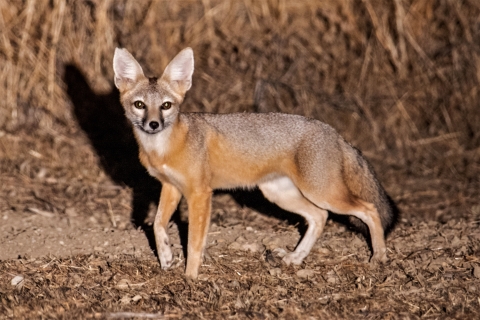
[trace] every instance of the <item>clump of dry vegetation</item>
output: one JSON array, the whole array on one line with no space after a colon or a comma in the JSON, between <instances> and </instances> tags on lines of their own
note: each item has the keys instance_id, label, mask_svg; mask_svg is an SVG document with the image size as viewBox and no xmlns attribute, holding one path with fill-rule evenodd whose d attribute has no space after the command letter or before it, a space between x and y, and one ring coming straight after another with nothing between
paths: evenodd
<instances>
[{"instance_id":1,"label":"clump of dry vegetation","mask_svg":"<svg viewBox=\"0 0 480 320\"><path fill-rule=\"evenodd\" d=\"M142 224L150 203L158 198L159 185L149 178L138 162L135 143L125 122L113 80L112 60L115 47L125 47L139 60L148 75L159 75L167 63L182 47L191 46L195 54L194 83L183 106L186 112L289 112L314 117L330 124L362 151L373 164L386 188L403 211L400 229L393 236L398 242L415 240L410 221L431 220L422 227L429 230L431 222L450 242L456 237L463 242L441 252L434 248L409 250L395 246L397 263L386 271L374 270L373 283L381 286L362 295L353 295L329 311L307 301L301 306L278 308L259 303L237 317L298 316L300 311L320 316L352 316L359 313L367 296L372 299L371 316L395 316L381 312L382 305L395 301L393 313L410 306L409 314L459 317L476 313L473 297L479 280L472 280L472 270L478 270L478 236L470 236L478 226L480 185L480 3L475 0L452 1L442 0L328 0L324 1L248 0L191 0L181 1L89 0L0 0L0 168L0 211L15 214L33 206L58 214L72 211L93 213L102 210L131 212L135 223ZM0 296L9 315L28 315L29 293L39 297L50 295L48 286L53 283L55 299L63 299L62 281L34 275L41 265L71 273L89 273L92 259L103 259L97 270L108 289L97 291L93 282L84 288L73 283L66 286L79 297L91 291L93 301L75 307L62 305L54 312L51 304L42 302L43 315L53 312L59 317L69 308L96 316L96 312L117 302L122 293L112 287L124 267L129 276L139 273L131 265L135 259L107 261L103 258L78 256L71 260L28 260L0 265L3 275L21 268L34 279L18 297L0 286ZM220 291L233 292L230 278L193 285L178 279L182 271L176 270L165 287L140 293L139 311L147 296L155 296L155 309L168 316L170 307L177 314L195 316L198 305L208 318L220 307ZM274 280L244 272L248 275L237 282L245 297L238 304L228 295L228 307L217 314L231 315L234 309L247 310L246 302L264 296L261 290L252 290L252 283L258 282L268 289L264 295L272 295L278 287L285 286L291 290L277 298L283 304L298 288L294 280ZM299 282L305 292L325 295L338 294L347 283L354 292L356 278L342 271L336 275L342 280L331 291L325 278L316 277L320 284ZM124 204L126 189L113 196L103 196L98 190L113 182L131 189L131 207ZM458 288L470 284L462 296L436 283L446 281ZM394 294L409 283L416 300ZM185 302L176 298L175 289L195 297ZM138 263L157 278L152 261ZM358 275L361 267L345 264L345 268ZM392 287L389 297L383 302L383 289ZM423 247L436 235L432 233L424 236ZM428 259L441 259L433 270ZM463 218L461 227L452 222L452 218ZM295 303L301 304L303 295L295 295ZM115 297L103 304L99 301L105 296ZM437 302L447 296L452 305ZM428 303L419 292L428 292ZM187 304L187 312L177 313ZM422 269L414 270L422 262ZM149 281L145 275L140 281Z\"/></svg>"},{"instance_id":2,"label":"clump of dry vegetation","mask_svg":"<svg viewBox=\"0 0 480 320\"><path fill-rule=\"evenodd\" d=\"M480 78L479 42L480 5L474 0L460 2L399 0L391 1L305 1L300 3L284 1L187 1L166 3L161 1L28 1L0 1L0 46L2 70L0 77L2 94L1 127L9 131L37 123L39 127L54 126L55 121L65 125L72 123L71 107L62 78L66 64L74 64L84 73L93 89L98 92L112 91L112 57L115 46L127 47L153 73L158 74L176 52L186 46L192 46L196 55L196 73L195 84L185 107L193 111L227 112L249 110L295 112L327 120L348 135L358 138L372 137L376 147L386 147L400 151L401 159L412 160L409 154L417 146L434 144L463 145L467 150L479 145L478 89Z\"/></svg>"}]
</instances>

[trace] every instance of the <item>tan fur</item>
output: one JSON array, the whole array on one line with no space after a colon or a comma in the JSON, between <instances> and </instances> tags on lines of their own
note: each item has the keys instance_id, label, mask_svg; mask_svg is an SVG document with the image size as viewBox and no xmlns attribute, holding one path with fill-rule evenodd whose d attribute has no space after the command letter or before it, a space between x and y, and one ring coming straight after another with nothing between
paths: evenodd
<instances>
[{"instance_id":1,"label":"tan fur","mask_svg":"<svg viewBox=\"0 0 480 320\"><path fill-rule=\"evenodd\" d=\"M385 193L365 159L329 126L319 121L298 116L274 113L264 114L241 113L235 114L180 113L179 108L186 92L190 88L193 69L193 52L188 48L178 54L167 67L160 79L146 78L137 61L124 49L117 49L114 58L115 82L121 93L121 99L127 117L132 123L139 146L139 156L142 163L152 175L162 182L163 188L154 227L158 254L162 268L168 268L173 260L165 228L182 195L187 199L189 211L189 233L186 275L192 278L197 278L210 220L211 197L214 189L248 188L258 186L267 198L286 210L302 215L307 220L309 227L304 237L295 250L284 258L285 263L300 264L310 251L323 229L329 211L357 217L367 225L371 235L373 251L373 260L386 261L384 231L392 221L393 214ZM146 108L140 109L136 107L136 101L141 101Z\"/></svg>"}]
</instances>

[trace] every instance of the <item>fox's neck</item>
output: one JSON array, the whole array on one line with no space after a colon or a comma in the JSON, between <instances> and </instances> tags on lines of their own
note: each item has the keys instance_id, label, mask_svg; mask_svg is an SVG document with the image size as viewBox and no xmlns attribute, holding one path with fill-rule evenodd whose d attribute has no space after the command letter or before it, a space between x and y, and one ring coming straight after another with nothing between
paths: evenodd
<instances>
[{"instance_id":1,"label":"fox's neck","mask_svg":"<svg viewBox=\"0 0 480 320\"><path fill-rule=\"evenodd\" d=\"M147 155L154 155L158 157L168 157L168 154L175 149L177 149L175 145L179 142L186 133L178 117L172 124L171 124L160 132L153 134L149 134L137 128L134 129L135 136L138 142L141 151Z\"/></svg>"},{"instance_id":2,"label":"fox's neck","mask_svg":"<svg viewBox=\"0 0 480 320\"><path fill-rule=\"evenodd\" d=\"M172 134L173 128L173 124L160 132L153 134L149 134L144 132L137 128L134 129L135 135L141 150L142 151L148 154L155 153L159 156L164 156L168 151L170 143L170 138Z\"/></svg>"}]
</instances>

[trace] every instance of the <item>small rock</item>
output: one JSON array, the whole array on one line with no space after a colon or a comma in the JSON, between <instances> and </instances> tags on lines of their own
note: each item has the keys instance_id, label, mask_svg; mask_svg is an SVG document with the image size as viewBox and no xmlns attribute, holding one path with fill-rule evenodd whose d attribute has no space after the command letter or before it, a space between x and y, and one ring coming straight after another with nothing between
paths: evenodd
<instances>
[{"instance_id":1,"label":"small rock","mask_svg":"<svg viewBox=\"0 0 480 320\"><path fill-rule=\"evenodd\" d=\"M11 285L14 286L18 290L22 289L24 282L24 277L19 275L16 275L11 281Z\"/></svg>"},{"instance_id":2,"label":"small rock","mask_svg":"<svg viewBox=\"0 0 480 320\"><path fill-rule=\"evenodd\" d=\"M130 281L127 279L121 279L116 285L115 287L118 289L125 290L125 289L129 289L130 287Z\"/></svg>"},{"instance_id":3,"label":"small rock","mask_svg":"<svg viewBox=\"0 0 480 320\"><path fill-rule=\"evenodd\" d=\"M314 277L315 275L315 271L311 269L304 269L297 271L296 275L300 278L303 279L310 279Z\"/></svg>"},{"instance_id":4,"label":"small rock","mask_svg":"<svg viewBox=\"0 0 480 320\"><path fill-rule=\"evenodd\" d=\"M329 255L331 254L331 250L330 250L326 248L319 248L317 251L319 255Z\"/></svg>"},{"instance_id":5,"label":"small rock","mask_svg":"<svg viewBox=\"0 0 480 320\"><path fill-rule=\"evenodd\" d=\"M254 243L246 243L241 245L241 249L244 251L249 251L253 253L255 253L263 250L263 248L260 244Z\"/></svg>"},{"instance_id":6,"label":"small rock","mask_svg":"<svg viewBox=\"0 0 480 320\"><path fill-rule=\"evenodd\" d=\"M142 296L140 295L135 295L131 300L134 302L136 302L142 299Z\"/></svg>"},{"instance_id":7,"label":"small rock","mask_svg":"<svg viewBox=\"0 0 480 320\"><path fill-rule=\"evenodd\" d=\"M282 274L282 272L280 268L274 268L269 270L270 275L274 276L278 276Z\"/></svg>"},{"instance_id":8,"label":"small rock","mask_svg":"<svg viewBox=\"0 0 480 320\"><path fill-rule=\"evenodd\" d=\"M475 277L480 279L480 266L475 266L473 272L473 274Z\"/></svg>"}]
</instances>

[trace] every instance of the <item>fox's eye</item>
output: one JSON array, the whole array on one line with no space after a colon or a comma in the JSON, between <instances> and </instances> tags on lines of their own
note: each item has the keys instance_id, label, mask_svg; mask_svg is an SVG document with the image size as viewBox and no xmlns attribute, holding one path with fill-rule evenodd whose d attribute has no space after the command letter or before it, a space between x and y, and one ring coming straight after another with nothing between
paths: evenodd
<instances>
[{"instance_id":1,"label":"fox's eye","mask_svg":"<svg viewBox=\"0 0 480 320\"><path fill-rule=\"evenodd\" d=\"M145 104L141 101L136 101L135 100L134 105L137 109L145 109Z\"/></svg>"},{"instance_id":2,"label":"fox's eye","mask_svg":"<svg viewBox=\"0 0 480 320\"><path fill-rule=\"evenodd\" d=\"M172 103L167 101L168 102L164 102L161 106L161 109L166 110L170 109L172 105Z\"/></svg>"}]
</instances>

